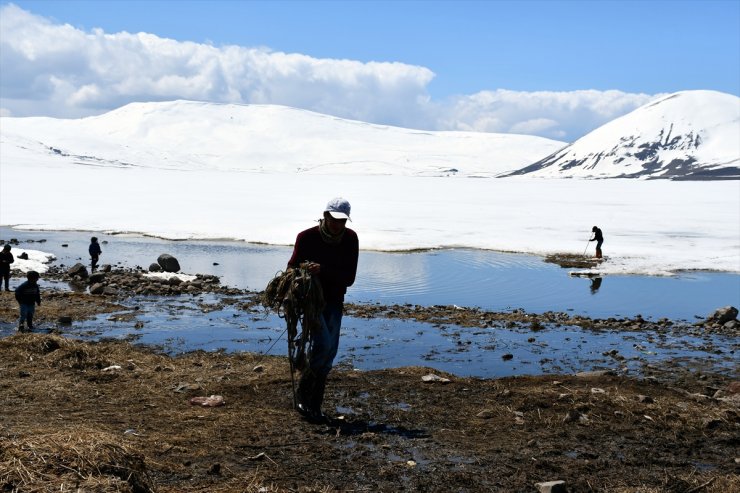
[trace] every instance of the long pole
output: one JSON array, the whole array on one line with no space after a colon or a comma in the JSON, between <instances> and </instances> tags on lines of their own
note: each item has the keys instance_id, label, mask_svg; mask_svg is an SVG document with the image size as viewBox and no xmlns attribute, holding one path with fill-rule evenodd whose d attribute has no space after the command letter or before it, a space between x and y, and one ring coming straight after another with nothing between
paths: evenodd
<instances>
[{"instance_id":1,"label":"long pole","mask_svg":"<svg viewBox=\"0 0 740 493\"><path fill-rule=\"evenodd\" d=\"M585 247L584 252L582 256L585 256L587 250L591 240L590 237L586 244L586 249Z\"/></svg>"}]
</instances>

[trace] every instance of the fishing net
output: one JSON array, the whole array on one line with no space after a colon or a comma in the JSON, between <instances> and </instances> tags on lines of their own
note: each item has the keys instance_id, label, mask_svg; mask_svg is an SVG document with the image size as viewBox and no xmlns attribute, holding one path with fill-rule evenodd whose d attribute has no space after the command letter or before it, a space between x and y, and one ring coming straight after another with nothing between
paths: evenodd
<instances>
[{"instance_id":1,"label":"fishing net","mask_svg":"<svg viewBox=\"0 0 740 493\"><path fill-rule=\"evenodd\" d=\"M318 278L310 274L306 263L302 263L298 268L290 268L277 274L268 284L263 294L262 304L265 308L273 310L286 321L288 338L288 349L291 368L303 371L307 369L311 351L312 333L320 327L320 317L325 305L322 288ZM298 326L300 322L300 332Z\"/></svg>"}]
</instances>

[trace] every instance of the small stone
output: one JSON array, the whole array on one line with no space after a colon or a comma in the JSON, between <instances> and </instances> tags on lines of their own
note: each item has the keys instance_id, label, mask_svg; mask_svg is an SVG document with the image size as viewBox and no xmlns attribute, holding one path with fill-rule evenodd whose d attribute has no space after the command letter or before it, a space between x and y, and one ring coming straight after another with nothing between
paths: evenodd
<instances>
[{"instance_id":1,"label":"small stone","mask_svg":"<svg viewBox=\"0 0 740 493\"><path fill-rule=\"evenodd\" d=\"M654 400L651 396L643 395L638 395L638 398L639 402L644 403L652 403L655 401Z\"/></svg>"},{"instance_id":2,"label":"small stone","mask_svg":"<svg viewBox=\"0 0 740 493\"><path fill-rule=\"evenodd\" d=\"M559 480L554 481L544 482L540 483L536 483L535 486L538 490L539 493L567 493L566 485L565 481Z\"/></svg>"},{"instance_id":3,"label":"small stone","mask_svg":"<svg viewBox=\"0 0 740 493\"><path fill-rule=\"evenodd\" d=\"M579 372L575 374L576 377L583 378L592 378L601 377L614 374L609 370L597 370L595 371L591 371Z\"/></svg>"},{"instance_id":4,"label":"small stone","mask_svg":"<svg viewBox=\"0 0 740 493\"><path fill-rule=\"evenodd\" d=\"M101 294L103 294L105 290L105 286L104 285L100 283L96 283L90 287L90 294L96 295Z\"/></svg>"},{"instance_id":5,"label":"small stone","mask_svg":"<svg viewBox=\"0 0 740 493\"><path fill-rule=\"evenodd\" d=\"M494 417L494 415L493 411L487 409L480 412L475 416L482 419L489 419L493 417Z\"/></svg>"},{"instance_id":6,"label":"small stone","mask_svg":"<svg viewBox=\"0 0 740 493\"><path fill-rule=\"evenodd\" d=\"M260 373L264 371L264 369L263 365L256 365L252 370L253 372Z\"/></svg>"},{"instance_id":7,"label":"small stone","mask_svg":"<svg viewBox=\"0 0 740 493\"><path fill-rule=\"evenodd\" d=\"M449 379L442 377L439 376L435 374L430 374L422 376L422 381L428 383L436 382L443 383L449 383L450 381Z\"/></svg>"}]
</instances>

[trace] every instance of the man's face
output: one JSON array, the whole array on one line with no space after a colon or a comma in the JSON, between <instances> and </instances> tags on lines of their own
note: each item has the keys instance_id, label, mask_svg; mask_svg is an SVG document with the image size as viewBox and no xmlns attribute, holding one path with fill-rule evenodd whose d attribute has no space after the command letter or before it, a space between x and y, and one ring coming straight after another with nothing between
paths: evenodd
<instances>
[{"instance_id":1,"label":"man's face","mask_svg":"<svg viewBox=\"0 0 740 493\"><path fill-rule=\"evenodd\" d=\"M331 216L327 211L325 214L326 225L329 232L333 235L339 234L345 230L347 219L336 219Z\"/></svg>"}]
</instances>

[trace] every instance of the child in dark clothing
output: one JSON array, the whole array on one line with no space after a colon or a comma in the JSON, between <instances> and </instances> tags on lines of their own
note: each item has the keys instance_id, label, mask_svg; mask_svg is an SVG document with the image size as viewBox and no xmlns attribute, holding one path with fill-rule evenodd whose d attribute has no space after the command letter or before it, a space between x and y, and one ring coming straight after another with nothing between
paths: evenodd
<instances>
[{"instance_id":1,"label":"child in dark clothing","mask_svg":"<svg viewBox=\"0 0 740 493\"><path fill-rule=\"evenodd\" d=\"M10 269L10 264L14 263L14 258L11 252L11 245L6 244L0 252L0 281L4 281L5 290L10 291L9 287Z\"/></svg>"},{"instance_id":2,"label":"child in dark clothing","mask_svg":"<svg viewBox=\"0 0 740 493\"><path fill-rule=\"evenodd\" d=\"M33 330L33 317L35 310L35 306L41 304L40 291L38 284L39 274L34 271L27 272L27 280L16 288L15 293L15 297L20 306L20 317L18 331L24 331L24 322L27 322L28 331Z\"/></svg>"},{"instance_id":3,"label":"child in dark clothing","mask_svg":"<svg viewBox=\"0 0 740 493\"><path fill-rule=\"evenodd\" d=\"M95 271L99 257L102 252L100 245L96 236L91 238L91 243L89 247L89 252L91 259L91 271Z\"/></svg>"}]
</instances>

